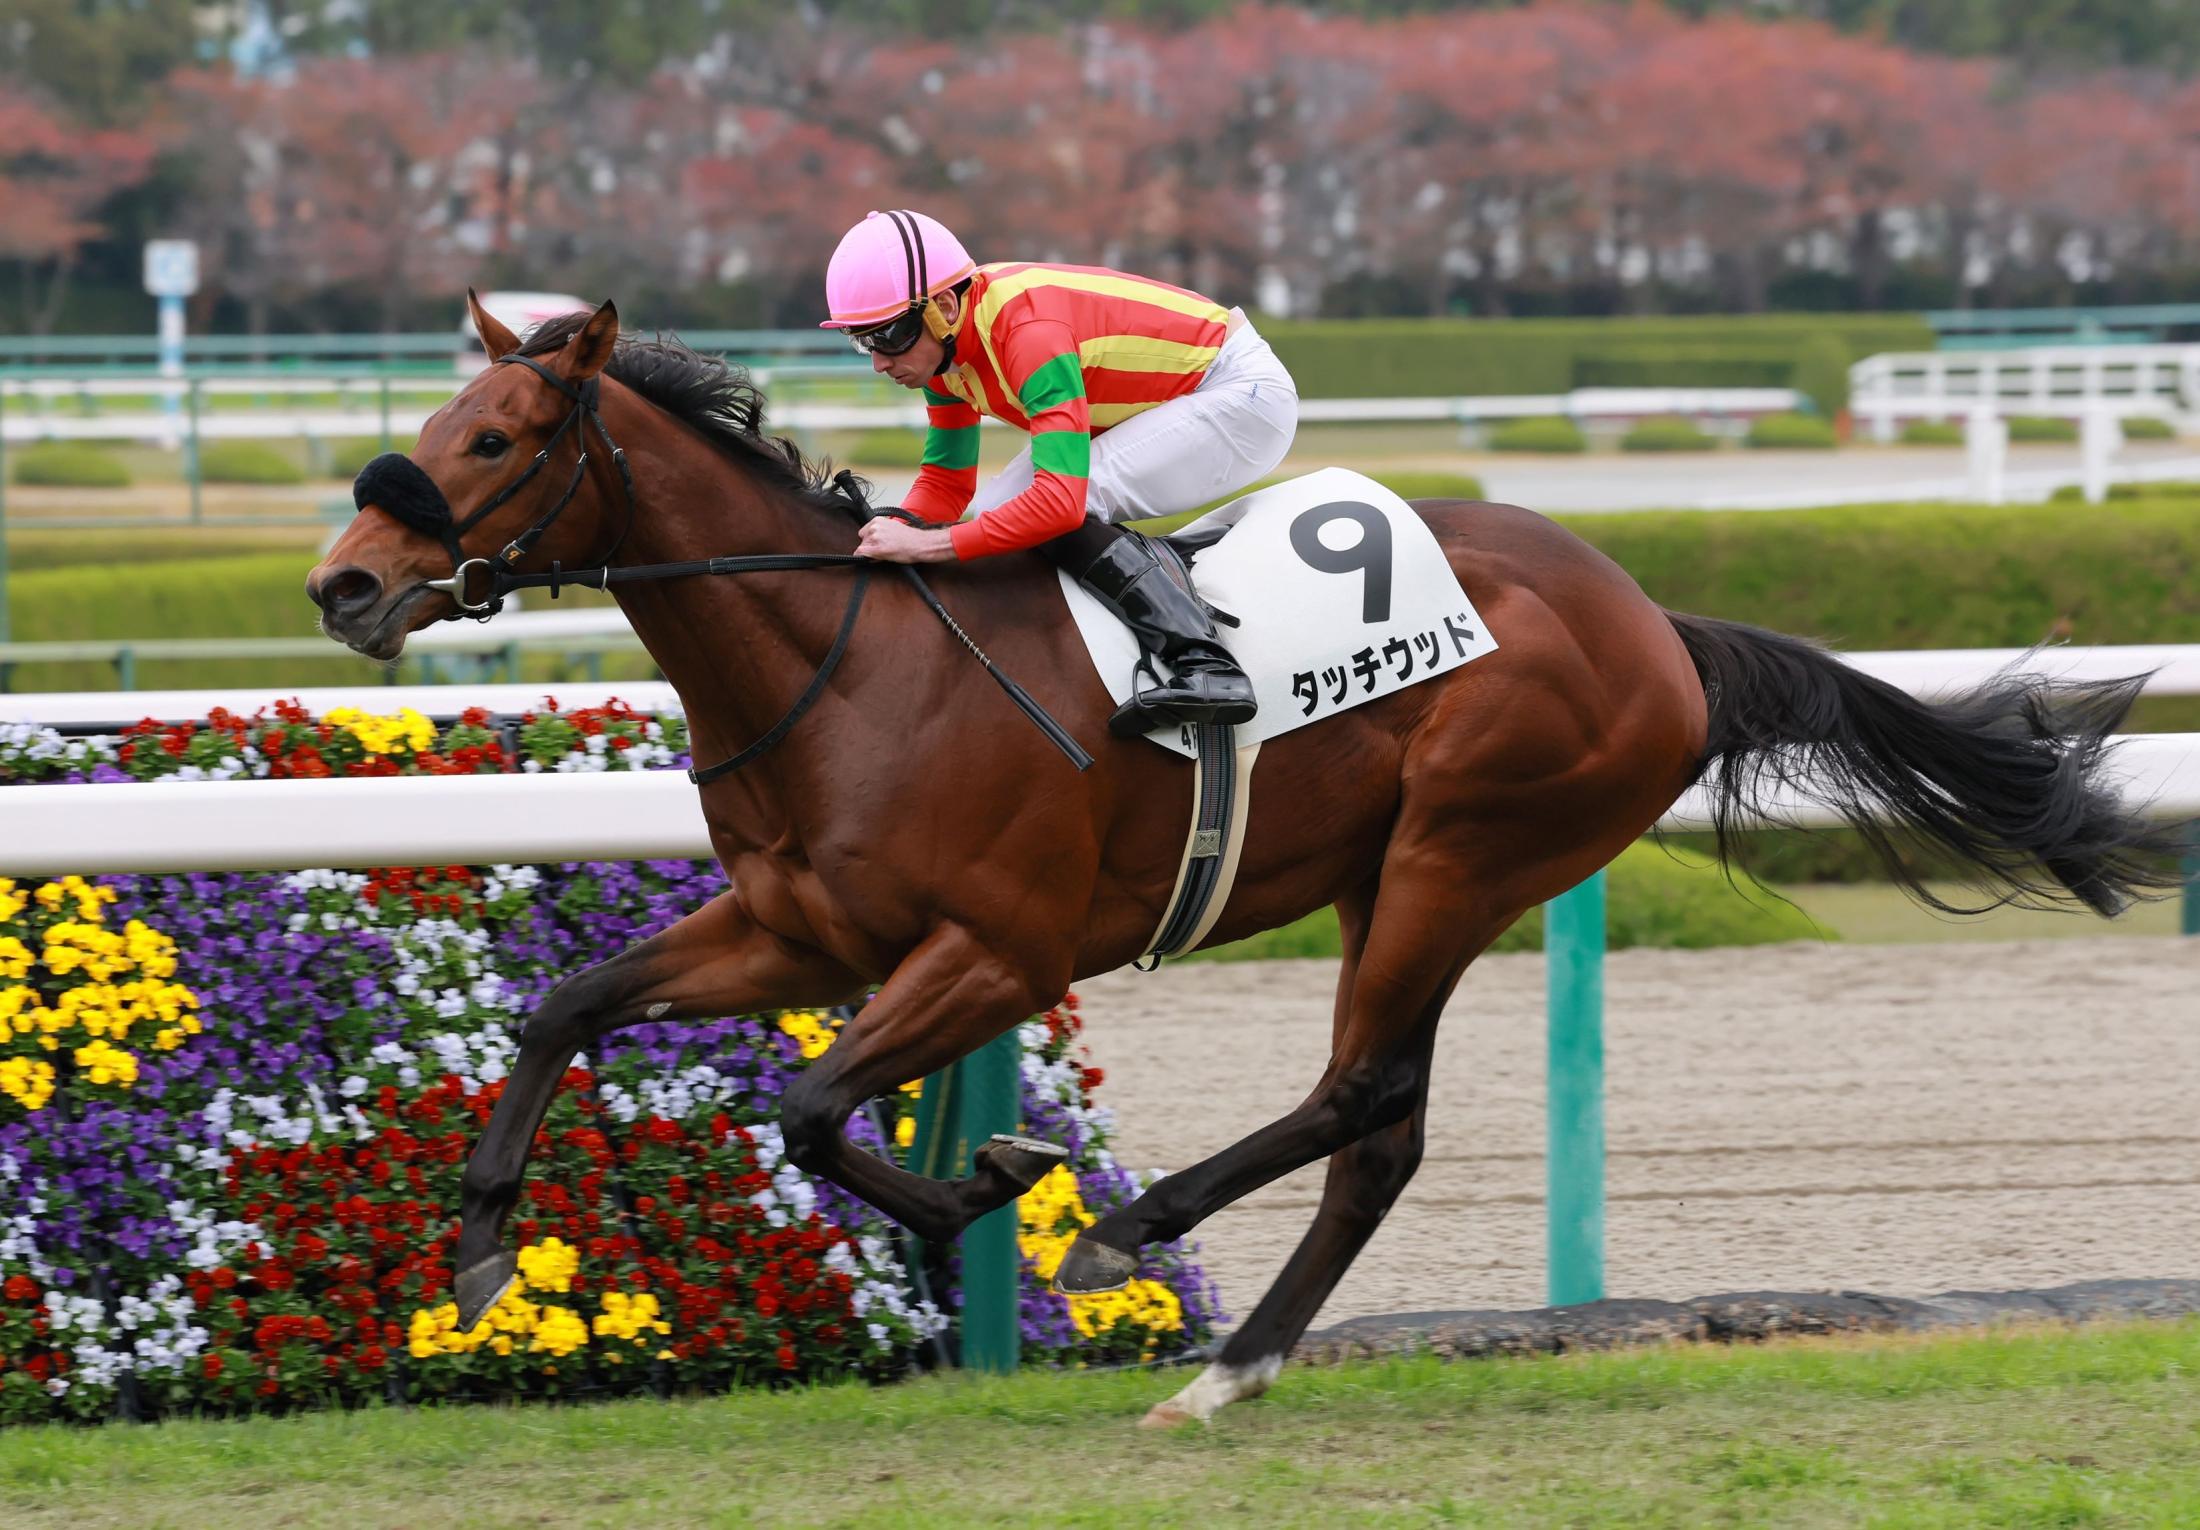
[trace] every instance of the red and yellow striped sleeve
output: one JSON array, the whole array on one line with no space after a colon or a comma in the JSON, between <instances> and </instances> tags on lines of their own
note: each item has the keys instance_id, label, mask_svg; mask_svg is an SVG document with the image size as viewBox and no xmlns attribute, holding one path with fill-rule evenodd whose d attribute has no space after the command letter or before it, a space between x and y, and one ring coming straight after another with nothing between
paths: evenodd
<instances>
[{"instance_id":1,"label":"red and yellow striped sleeve","mask_svg":"<svg viewBox=\"0 0 2200 1530\"><path fill-rule=\"evenodd\" d=\"M1091 459L1091 418L1077 336L1065 323L1029 319L994 332L991 349L998 355L1004 380L1014 389L1019 406L1029 420L1034 477L1032 486L992 511L955 527L951 537L958 558L968 559L1028 548L1075 529L1084 518Z\"/></svg>"},{"instance_id":2,"label":"red and yellow striped sleeve","mask_svg":"<svg viewBox=\"0 0 2200 1530\"><path fill-rule=\"evenodd\" d=\"M901 505L909 513L929 522L944 524L958 522L976 492L979 451L979 414L973 406L957 396L926 387L923 392L927 407L928 426L921 464L915 482Z\"/></svg>"}]
</instances>

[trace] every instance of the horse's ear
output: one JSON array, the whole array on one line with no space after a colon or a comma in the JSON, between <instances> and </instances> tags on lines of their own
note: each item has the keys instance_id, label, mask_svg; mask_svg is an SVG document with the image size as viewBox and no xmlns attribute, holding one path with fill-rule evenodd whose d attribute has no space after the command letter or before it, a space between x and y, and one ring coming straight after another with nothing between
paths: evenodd
<instances>
[{"instance_id":1,"label":"horse's ear","mask_svg":"<svg viewBox=\"0 0 2200 1530\"><path fill-rule=\"evenodd\" d=\"M567 342L561 370L570 382L579 383L598 375L611 359L619 332L619 319L614 303L607 299Z\"/></svg>"},{"instance_id":2,"label":"horse's ear","mask_svg":"<svg viewBox=\"0 0 2200 1530\"><path fill-rule=\"evenodd\" d=\"M518 337L506 326L489 313L480 302L474 289L469 287L467 294L468 309L476 330L483 343L487 355L493 361L517 350L521 343Z\"/></svg>"}]
</instances>

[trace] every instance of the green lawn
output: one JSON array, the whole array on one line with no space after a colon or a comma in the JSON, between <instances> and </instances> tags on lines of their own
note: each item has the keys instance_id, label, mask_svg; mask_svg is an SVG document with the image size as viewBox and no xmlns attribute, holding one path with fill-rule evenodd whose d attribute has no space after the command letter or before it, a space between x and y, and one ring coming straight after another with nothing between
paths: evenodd
<instances>
[{"instance_id":1,"label":"green lawn","mask_svg":"<svg viewBox=\"0 0 2200 1530\"><path fill-rule=\"evenodd\" d=\"M1227 1411L1211 1427L1158 1436L1132 1426L1188 1373L936 1378L876 1391L853 1386L656 1404L432 1410L89 1430L39 1427L0 1434L0 1520L16 1530L280 1525L310 1527L893 1525L1288 1526L2187 1526L2200 1522L2200 1320L2176 1323L1740 1348L1667 1348L1565 1358L1451 1363L1423 1359L1289 1372L1268 1398Z\"/></svg>"}]
</instances>

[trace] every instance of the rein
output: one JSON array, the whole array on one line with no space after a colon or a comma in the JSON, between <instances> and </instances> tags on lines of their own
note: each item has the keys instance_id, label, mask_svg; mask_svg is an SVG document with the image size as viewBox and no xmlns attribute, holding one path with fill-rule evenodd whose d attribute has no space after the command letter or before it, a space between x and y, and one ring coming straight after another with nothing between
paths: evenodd
<instances>
[{"instance_id":1,"label":"rein","mask_svg":"<svg viewBox=\"0 0 2200 1530\"><path fill-rule=\"evenodd\" d=\"M686 772L694 784L704 786L751 763L782 741L822 694L844 655L879 562L850 553L756 554L616 567L609 563L638 518L638 499L625 454L613 441L601 417L599 378L575 386L529 357L507 355L494 363L525 365L575 405L525 470L460 523L437 485L410 457L392 451L370 461L354 482L356 508L377 505L407 526L440 538L453 559L453 576L423 584L449 596L459 610L444 619L488 620L502 609L505 595L521 589L547 588L554 600L566 586L608 590L614 585L690 577L851 567L859 570L833 644L809 683L786 714L757 740L726 761ZM588 425L594 425L618 470L628 515L619 534L596 567L568 571L555 561L547 572L518 573L513 566L526 557L576 496L586 474ZM491 558L466 558L460 537L509 500L546 466L555 447L578 424L579 455L564 491L547 512ZM1094 759L1045 709L992 661L940 602L914 565L896 565L926 605L1052 744L1081 772ZM843 470L832 478L832 487L858 521L883 513L910 521L900 510L872 510L854 473ZM466 594L475 567L484 570L488 588L478 603Z\"/></svg>"}]
</instances>

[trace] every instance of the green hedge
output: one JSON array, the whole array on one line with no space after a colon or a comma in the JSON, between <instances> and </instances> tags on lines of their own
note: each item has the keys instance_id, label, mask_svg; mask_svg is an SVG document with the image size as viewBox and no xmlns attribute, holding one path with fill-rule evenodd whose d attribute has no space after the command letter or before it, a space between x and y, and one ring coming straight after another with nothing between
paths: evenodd
<instances>
[{"instance_id":1,"label":"green hedge","mask_svg":"<svg viewBox=\"0 0 2200 1530\"><path fill-rule=\"evenodd\" d=\"M1749 447L1761 449L1829 449L1838 445L1834 428L1826 419L1800 414L1775 414L1760 417L1753 421L1745 439Z\"/></svg>"},{"instance_id":2,"label":"green hedge","mask_svg":"<svg viewBox=\"0 0 2200 1530\"><path fill-rule=\"evenodd\" d=\"M2122 423L2122 432L2126 440L2177 440L2177 431L2169 421L2157 417L2140 415L2126 418Z\"/></svg>"},{"instance_id":3,"label":"green hedge","mask_svg":"<svg viewBox=\"0 0 2200 1530\"><path fill-rule=\"evenodd\" d=\"M1900 440L1903 445L1952 446L1965 444L1967 432L1963 426L1949 422L1917 420L1907 423L1902 429Z\"/></svg>"},{"instance_id":4,"label":"green hedge","mask_svg":"<svg viewBox=\"0 0 2200 1530\"><path fill-rule=\"evenodd\" d=\"M1816 636L1853 649L2024 647L2061 632L2082 644L2200 642L2200 584L2189 576L2200 563L2200 518L2189 498L2165 497L2107 504L2079 517L2061 506L1872 505L1778 512L1661 512L1561 515L1554 518L1613 558L1657 601L1672 608Z\"/></svg>"},{"instance_id":5,"label":"green hedge","mask_svg":"<svg viewBox=\"0 0 2200 1530\"><path fill-rule=\"evenodd\" d=\"M2075 442L2079 436L2078 425L2074 420L2051 417L2013 416L2008 419L2009 439L2013 442L2026 443L2064 443Z\"/></svg>"},{"instance_id":6,"label":"green hedge","mask_svg":"<svg viewBox=\"0 0 2200 1530\"><path fill-rule=\"evenodd\" d=\"M1630 429L1620 442L1621 450L1635 452L1701 451L1714 449L1718 444L1715 438L1701 430L1693 421L1683 418L1661 418L1643 420Z\"/></svg>"},{"instance_id":7,"label":"green hedge","mask_svg":"<svg viewBox=\"0 0 2200 1530\"><path fill-rule=\"evenodd\" d=\"M292 485L306 482L306 475L298 464L276 449L258 441L235 440L204 442L200 445L200 472L204 481L213 483L263 485Z\"/></svg>"},{"instance_id":8,"label":"green hedge","mask_svg":"<svg viewBox=\"0 0 2200 1530\"><path fill-rule=\"evenodd\" d=\"M1481 480L1473 475L1439 472L1401 472L1370 475L1385 487L1407 500L1446 499L1481 501L1485 498L1485 489Z\"/></svg>"},{"instance_id":9,"label":"green hedge","mask_svg":"<svg viewBox=\"0 0 2200 1530\"><path fill-rule=\"evenodd\" d=\"M914 469L921 465L925 439L925 432L904 428L884 428L867 431L856 437L842 454L849 463L862 466Z\"/></svg>"},{"instance_id":10,"label":"green hedge","mask_svg":"<svg viewBox=\"0 0 2200 1530\"><path fill-rule=\"evenodd\" d=\"M326 443L325 476L346 482L353 480L370 460L388 450L410 453L417 445L417 435L409 437L399 432L386 447L380 437L336 438Z\"/></svg>"},{"instance_id":11,"label":"green hedge","mask_svg":"<svg viewBox=\"0 0 2200 1530\"><path fill-rule=\"evenodd\" d=\"M1628 848L1610 867L1607 885L1607 943L1613 949L1643 947L1696 949L1840 937L1763 889L1732 883L1706 855L1645 842ZM1341 950L1334 910L1325 909L1279 929L1197 954L1193 960L1236 961L1296 957L1336 957ZM1497 952L1541 950L1543 942L1542 909L1531 909L1490 947Z\"/></svg>"},{"instance_id":12,"label":"green hedge","mask_svg":"<svg viewBox=\"0 0 2200 1530\"><path fill-rule=\"evenodd\" d=\"M1818 333L1803 342L1796 356L1790 385L1809 399L1818 415L1831 420L1839 416L1849 407L1850 387L1848 368L1853 357L1839 336L1829 333Z\"/></svg>"},{"instance_id":13,"label":"green hedge","mask_svg":"<svg viewBox=\"0 0 2200 1530\"><path fill-rule=\"evenodd\" d=\"M1463 320L1264 320L1262 331L1309 397L1405 397L1441 395L1557 393L1589 385L1785 385L1813 336L1831 336L1852 360L1884 350L1932 350L1935 336L1920 316L1907 314L1771 314L1696 317Z\"/></svg>"},{"instance_id":14,"label":"green hedge","mask_svg":"<svg viewBox=\"0 0 2200 1530\"><path fill-rule=\"evenodd\" d=\"M62 441L36 443L10 452L12 481L27 486L86 488L123 488L132 482L127 465L108 452L87 442Z\"/></svg>"},{"instance_id":15,"label":"green hedge","mask_svg":"<svg viewBox=\"0 0 2200 1530\"><path fill-rule=\"evenodd\" d=\"M1550 416L1511 420L1495 427L1488 437L1487 448L1497 452L1568 454L1586 452L1588 442L1577 424L1563 417Z\"/></svg>"}]
</instances>

